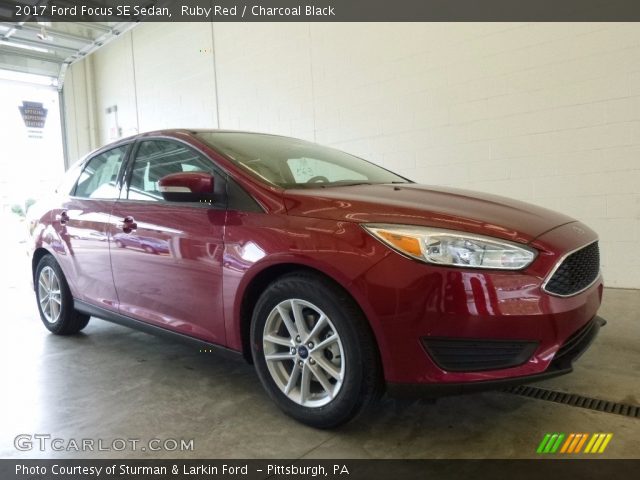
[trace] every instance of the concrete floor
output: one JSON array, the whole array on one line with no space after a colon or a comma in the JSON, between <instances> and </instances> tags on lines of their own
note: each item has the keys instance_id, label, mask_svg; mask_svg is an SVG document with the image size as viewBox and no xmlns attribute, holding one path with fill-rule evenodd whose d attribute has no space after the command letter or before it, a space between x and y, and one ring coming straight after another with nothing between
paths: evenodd
<instances>
[{"instance_id":1,"label":"concrete floor","mask_svg":"<svg viewBox=\"0 0 640 480\"><path fill-rule=\"evenodd\" d=\"M366 416L335 431L318 431L301 425L280 413L262 389L251 366L194 350L185 346L94 319L80 336L62 338L49 334L41 324L32 291L28 288L28 268L23 246L5 235L0 251L5 272L0 283L5 315L0 325L0 366L3 383L0 405L0 458L429 458L536 458L535 449L546 432L612 432L614 436L602 458L639 458L640 420L495 392L445 398L434 404L420 400L385 399ZM610 321L591 349L579 360L573 374L538 384L546 387L640 406L640 329L639 325L640 291L608 289L600 314ZM194 439L194 450L185 452L97 451L87 453L40 451L20 452L14 448L15 435L42 433L65 439L103 439L109 446L113 439Z\"/></svg>"}]
</instances>

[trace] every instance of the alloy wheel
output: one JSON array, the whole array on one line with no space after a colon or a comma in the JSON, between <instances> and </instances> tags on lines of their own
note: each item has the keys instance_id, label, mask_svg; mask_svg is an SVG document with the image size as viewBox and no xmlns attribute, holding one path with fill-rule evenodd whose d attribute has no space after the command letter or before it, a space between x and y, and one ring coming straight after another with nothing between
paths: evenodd
<instances>
[{"instance_id":1,"label":"alloy wheel","mask_svg":"<svg viewBox=\"0 0 640 480\"><path fill-rule=\"evenodd\" d=\"M339 393L345 377L345 357L342 343L339 334L330 319L316 306L309 302L299 299L287 299L275 306L266 320L263 333L263 350L268 370L279 389L291 400L305 407L321 407L332 401Z\"/></svg>"},{"instance_id":2,"label":"alloy wheel","mask_svg":"<svg viewBox=\"0 0 640 480\"><path fill-rule=\"evenodd\" d=\"M38 280L38 299L41 310L47 322L54 324L59 320L62 307L62 296L59 278L53 268L49 266L45 266L40 272Z\"/></svg>"}]
</instances>

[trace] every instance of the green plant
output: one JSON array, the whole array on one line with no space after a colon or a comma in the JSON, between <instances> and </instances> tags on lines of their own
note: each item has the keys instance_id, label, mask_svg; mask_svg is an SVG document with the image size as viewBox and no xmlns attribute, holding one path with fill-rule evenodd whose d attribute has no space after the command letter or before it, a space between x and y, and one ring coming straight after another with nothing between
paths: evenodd
<instances>
[{"instance_id":1,"label":"green plant","mask_svg":"<svg viewBox=\"0 0 640 480\"><path fill-rule=\"evenodd\" d=\"M17 204L12 205L11 210L12 212L21 217L25 217L29 209L35 202L35 200L31 198L29 198L25 200L23 205Z\"/></svg>"},{"instance_id":2,"label":"green plant","mask_svg":"<svg viewBox=\"0 0 640 480\"><path fill-rule=\"evenodd\" d=\"M13 206L12 204L11 210L12 212L21 217L25 217L25 212L22 206L18 204L14 204Z\"/></svg>"}]
</instances>

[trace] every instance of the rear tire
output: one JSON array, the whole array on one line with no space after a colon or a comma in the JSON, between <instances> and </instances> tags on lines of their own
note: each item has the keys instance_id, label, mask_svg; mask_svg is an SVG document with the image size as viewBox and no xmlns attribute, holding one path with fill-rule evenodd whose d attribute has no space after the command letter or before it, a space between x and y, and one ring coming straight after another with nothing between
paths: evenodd
<instances>
[{"instance_id":1,"label":"rear tire","mask_svg":"<svg viewBox=\"0 0 640 480\"><path fill-rule=\"evenodd\" d=\"M51 332L58 335L71 335L77 333L87 326L90 316L80 313L74 309L73 299L65 277L60 267L53 257L49 253L39 261L34 278L37 304L41 319L46 328Z\"/></svg>"},{"instance_id":2,"label":"rear tire","mask_svg":"<svg viewBox=\"0 0 640 480\"><path fill-rule=\"evenodd\" d=\"M348 422L379 397L381 390L381 367L374 337L363 314L348 293L325 277L309 273L294 273L279 278L262 293L254 309L251 328L251 342L253 359L259 377L265 389L278 406L288 415L305 424L318 428L331 428Z\"/></svg>"}]
</instances>

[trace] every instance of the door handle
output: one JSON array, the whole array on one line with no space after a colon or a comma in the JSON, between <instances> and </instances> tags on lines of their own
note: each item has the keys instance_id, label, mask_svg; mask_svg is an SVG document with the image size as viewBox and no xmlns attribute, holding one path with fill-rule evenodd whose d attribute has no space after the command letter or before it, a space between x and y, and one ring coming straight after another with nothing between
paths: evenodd
<instances>
[{"instance_id":1,"label":"door handle","mask_svg":"<svg viewBox=\"0 0 640 480\"><path fill-rule=\"evenodd\" d=\"M56 220L62 225L65 225L70 219L66 210L63 210L61 213L56 216Z\"/></svg>"},{"instance_id":2,"label":"door handle","mask_svg":"<svg viewBox=\"0 0 640 480\"><path fill-rule=\"evenodd\" d=\"M126 216L123 221L122 228L123 232L126 233L130 233L135 230L137 229L137 224L132 216Z\"/></svg>"}]
</instances>

